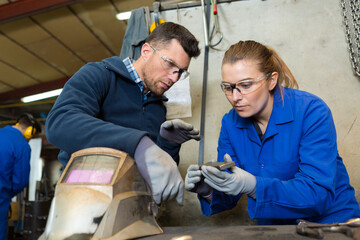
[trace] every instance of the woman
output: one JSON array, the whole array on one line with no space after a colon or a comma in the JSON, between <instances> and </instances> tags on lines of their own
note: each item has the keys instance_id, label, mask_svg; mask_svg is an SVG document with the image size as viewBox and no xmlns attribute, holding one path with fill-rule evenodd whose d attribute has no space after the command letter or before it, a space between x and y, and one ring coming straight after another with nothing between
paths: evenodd
<instances>
[{"instance_id":1,"label":"woman","mask_svg":"<svg viewBox=\"0 0 360 240\"><path fill-rule=\"evenodd\" d=\"M354 189L349 183L348 174L337 149L336 132L330 109L321 99L309 93L294 89L299 86L286 65L274 50L255 41L241 41L231 46L226 52L222 64L222 80L221 87L233 109L224 115L218 144L218 162L234 160L236 166L230 169L231 173L207 166L190 165L185 180L185 189L198 193L203 214L207 216L235 207L242 194L248 195L248 211L251 218L257 219L259 224L293 224L299 219L322 223L344 222L351 218L360 217L359 207L354 195Z\"/></svg>"}]
</instances>

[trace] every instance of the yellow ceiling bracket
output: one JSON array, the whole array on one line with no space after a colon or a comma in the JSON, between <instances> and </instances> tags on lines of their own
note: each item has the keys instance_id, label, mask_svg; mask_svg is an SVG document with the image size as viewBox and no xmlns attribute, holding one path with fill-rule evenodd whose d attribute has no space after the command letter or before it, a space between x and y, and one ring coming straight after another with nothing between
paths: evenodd
<instances>
[{"instance_id":1,"label":"yellow ceiling bracket","mask_svg":"<svg viewBox=\"0 0 360 240\"><path fill-rule=\"evenodd\" d=\"M150 33L159 25L155 23L157 22L153 22L151 26L150 27L150 31L149 29ZM159 20L159 24L161 24L165 22L165 20L160 18Z\"/></svg>"}]
</instances>

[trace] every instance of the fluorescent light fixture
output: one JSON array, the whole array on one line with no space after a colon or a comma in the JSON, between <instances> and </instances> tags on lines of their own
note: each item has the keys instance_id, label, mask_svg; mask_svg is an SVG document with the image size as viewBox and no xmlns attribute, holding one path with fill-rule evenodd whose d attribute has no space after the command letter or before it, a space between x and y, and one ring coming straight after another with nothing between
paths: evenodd
<instances>
[{"instance_id":1,"label":"fluorescent light fixture","mask_svg":"<svg viewBox=\"0 0 360 240\"><path fill-rule=\"evenodd\" d=\"M129 12L122 12L117 14L116 17L118 20L125 20L129 19L131 15L131 11L127 11Z\"/></svg>"},{"instance_id":2,"label":"fluorescent light fixture","mask_svg":"<svg viewBox=\"0 0 360 240\"><path fill-rule=\"evenodd\" d=\"M37 94L28 96L26 97L21 98L21 101L25 103L31 102L48 98L53 97L60 95L62 88L60 89L58 89L50 91Z\"/></svg>"}]
</instances>

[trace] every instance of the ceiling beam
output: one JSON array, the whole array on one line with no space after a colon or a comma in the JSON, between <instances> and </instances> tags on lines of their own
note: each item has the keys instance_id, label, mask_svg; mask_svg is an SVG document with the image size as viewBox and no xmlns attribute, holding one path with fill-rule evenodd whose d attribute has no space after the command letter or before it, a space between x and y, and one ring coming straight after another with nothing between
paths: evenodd
<instances>
[{"instance_id":1,"label":"ceiling beam","mask_svg":"<svg viewBox=\"0 0 360 240\"><path fill-rule=\"evenodd\" d=\"M13 100L19 100L23 97L48 91L54 90L57 89L62 88L69 78L64 78L62 79L61 79L49 82L46 82L19 89L14 90L2 93L0 93L0 103L5 102L7 102Z\"/></svg>"},{"instance_id":2,"label":"ceiling beam","mask_svg":"<svg viewBox=\"0 0 360 240\"><path fill-rule=\"evenodd\" d=\"M29 16L54 9L83 1L85 0L27 0L18 0L18 1L5 4L0 6L0 24L3 23Z\"/></svg>"}]
</instances>

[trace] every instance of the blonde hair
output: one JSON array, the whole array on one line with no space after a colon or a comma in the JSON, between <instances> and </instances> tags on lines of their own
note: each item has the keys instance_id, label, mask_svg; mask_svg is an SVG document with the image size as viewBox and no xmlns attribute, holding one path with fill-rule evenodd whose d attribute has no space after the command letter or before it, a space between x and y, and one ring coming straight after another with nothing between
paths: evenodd
<instances>
[{"instance_id":1,"label":"blonde hair","mask_svg":"<svg viewBox=\"0 0 360 240\"><path fill-rule=\"evenodd\" d=\"M298 89L298 84L293 75L288 67L275 50L267 46L252 40L245 41L240 41L237 43L232 45L225 53L224 57L222 61L222 65L229 63L233 64L240 60L253 60L258 62L259 70L260 71L266 74L277 72L278 74L278 78L277 85L282 86L289 88L294 88ZM280 87L280 93L283 100L283 88Z\"/></svg>"}]
</instances>

